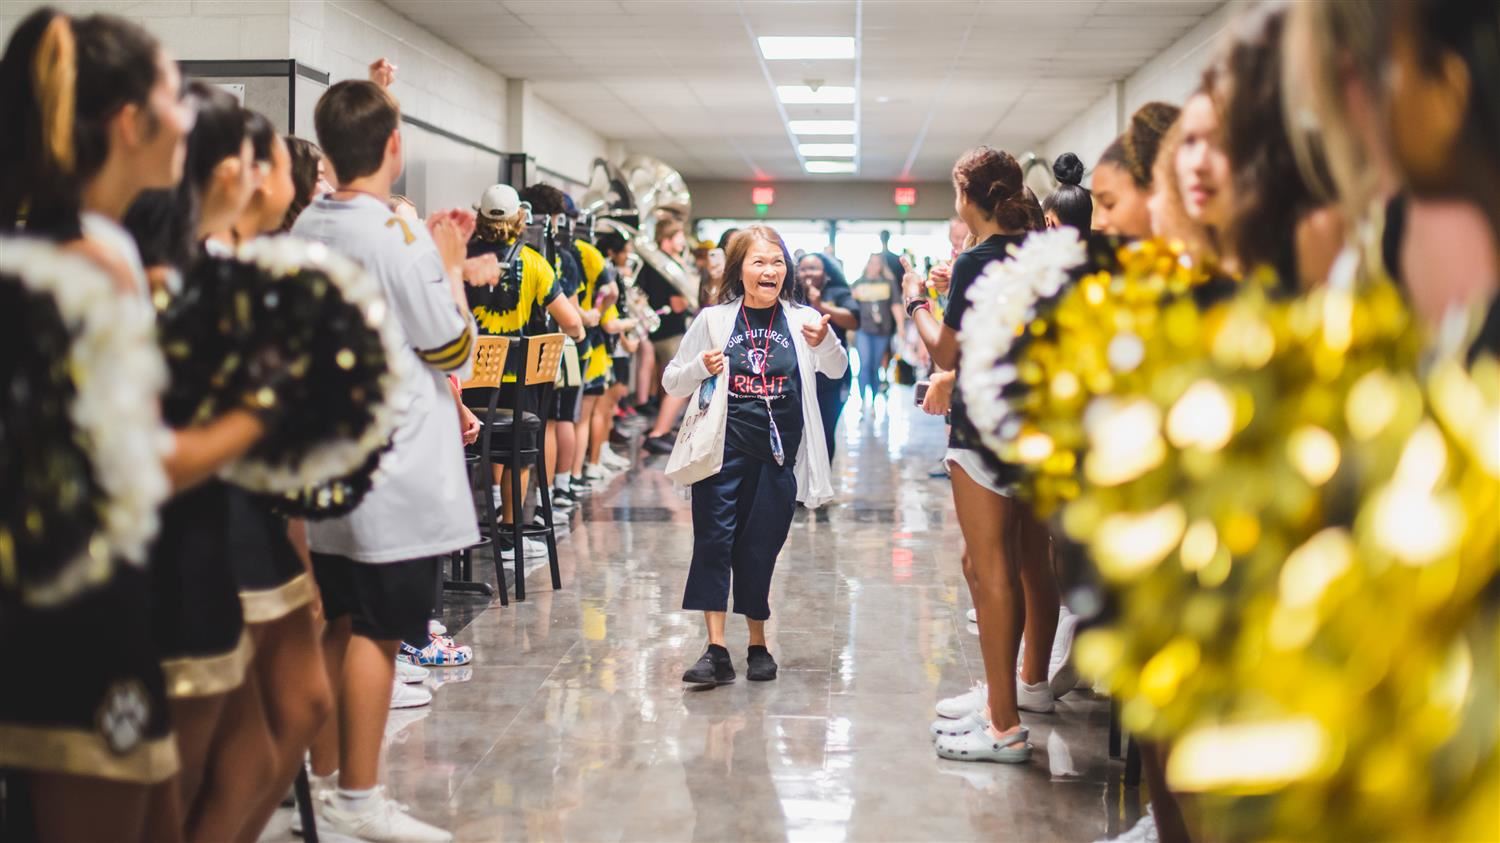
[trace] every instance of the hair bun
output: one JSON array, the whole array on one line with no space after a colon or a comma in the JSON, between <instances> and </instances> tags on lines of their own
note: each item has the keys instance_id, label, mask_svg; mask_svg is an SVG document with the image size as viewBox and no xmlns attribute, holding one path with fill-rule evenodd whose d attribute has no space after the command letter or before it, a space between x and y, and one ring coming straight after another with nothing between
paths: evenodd
<instances>
[{"instance_id":1,"label":"hair bun","mask_svg":"<svg viewBox=\"0 0 1500 843\"><path fill-rule=\"evenodd\" d=\"M1083 163L1074 153L1064 152L1054 162L1052 168L1053 174L1060 184L1077 186L1081 185L1085 170Z\"/></svg>"}]
</instances>

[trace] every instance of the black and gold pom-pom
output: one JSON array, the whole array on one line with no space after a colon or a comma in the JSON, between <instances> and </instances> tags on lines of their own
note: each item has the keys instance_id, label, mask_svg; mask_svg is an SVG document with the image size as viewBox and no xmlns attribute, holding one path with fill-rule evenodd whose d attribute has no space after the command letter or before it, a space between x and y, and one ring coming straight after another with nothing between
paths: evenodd
<instances>
[{"instance_id":1,"label":"black and gold pom-pom","mask_svg":"<svg viewBox=\"0 0 1500 843\"><path fill-rule=\"evenodd\" d=\"M0 275L0 605L17 599L31 602L33 595L51 590L84 559L101 551L96 540L102 527L103 493L94 477L86 445L69 412L77 390L69 369L69 349L73 340L51 296L28 288L18 278Z\"/></svg>"}]
</instances>

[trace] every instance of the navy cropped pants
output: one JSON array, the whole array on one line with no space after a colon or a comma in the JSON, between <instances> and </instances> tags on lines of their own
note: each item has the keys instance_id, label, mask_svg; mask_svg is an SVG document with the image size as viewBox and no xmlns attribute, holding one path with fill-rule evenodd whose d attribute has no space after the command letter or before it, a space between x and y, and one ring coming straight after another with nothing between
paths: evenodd
<instances>
[{"instance_id":1,"label":"navy cropped pants","mask_svg":"<svg viewBox=\"0 0 1500 843\"><path fill-rule=\"evenodd\" d=\"M795 511L797 487L792 465L778 466L726 447L723 467L719 473L692 485L694 550L683 601L684 611L727 611L732 584L734 612L755 620L770 619L768 598L776 560L786 540Z\"/></svg>"}]
</instances>

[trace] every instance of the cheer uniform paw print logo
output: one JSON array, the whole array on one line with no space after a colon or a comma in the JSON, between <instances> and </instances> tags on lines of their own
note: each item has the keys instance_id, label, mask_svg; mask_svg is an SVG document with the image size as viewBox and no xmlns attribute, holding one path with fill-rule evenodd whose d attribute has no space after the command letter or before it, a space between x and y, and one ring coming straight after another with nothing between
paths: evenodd
<instances>
[{"instance_id":1,"label":"cheer uniform paw print logo","mask_svg":"<svg viewBox=\"0 0 1500 843\"><path fill-rule=\"evenodd\" d=\"M110 688L98 712L97 721L98 730L112 752L123 755L138 747L144 738L150 715L150 705L144 689L138 681L120 682Z\"/></svg>"}]
</instances>

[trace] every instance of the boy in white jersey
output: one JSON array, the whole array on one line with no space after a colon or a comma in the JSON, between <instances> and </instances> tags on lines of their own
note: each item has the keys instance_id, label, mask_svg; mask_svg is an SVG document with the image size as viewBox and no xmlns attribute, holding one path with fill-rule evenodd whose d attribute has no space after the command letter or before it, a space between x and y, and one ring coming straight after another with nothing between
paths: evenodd
<instances>
[{"instance_id":1,"label":"boy in white jersey","mask_svg":"<svg viewBox=\"0 0 1500 843\"><path fill-rule=\"evenodd\" d=\"M351 514L309 524L309 544L329 626L324 648L338 701L339 737L338 790L322 808L322 822L336 832L370 841L449 841L452 835L411 817L378 789L377 769L393 682L394 656L402 639L425 639L428 615L435 602L439 561L449 553L478 542L476 519L465 471L458 413L445 382L446 372L467 376L475 334L463 287L465 246L474 226L473 215L463 211L433 214L428 230L393 214L387 205L392 187L403 166L398 104L381 86L365 81L345 81L332 86L320 99L314 116L318 138L342 188L313 202L297 219L292 233L323 242L360 263L382 285L394 326L404 341L396 367L403 413L391 450L381 459L381 480Z\"/></svg>"}]
</instances>

